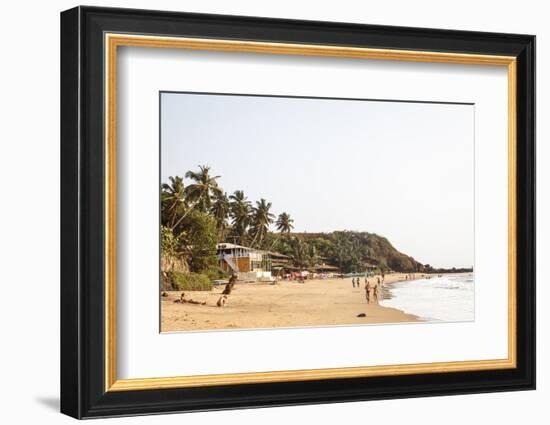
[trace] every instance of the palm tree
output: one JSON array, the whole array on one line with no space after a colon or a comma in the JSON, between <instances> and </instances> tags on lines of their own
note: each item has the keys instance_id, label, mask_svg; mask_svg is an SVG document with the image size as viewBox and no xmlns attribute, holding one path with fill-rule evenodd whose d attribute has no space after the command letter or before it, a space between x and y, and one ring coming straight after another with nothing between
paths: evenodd
<instances>
[{"instance_id":1,"label":"palm tree","mask_svg":"<svg viewBox=\"0 0 550 425\"><path fill-rule=\"evenodd\" d=\"M229 196L230 202L230 214L232 219L233 231L234 236L237 238L239 244L245 244L247 234L247 230L250 224L252 207L250 201L248 201L243 191L239 190Z\"/></svg>"},{"instance_id":2,"label":"palm tree","mask_svg":"<svg viewBox=\"0 0 550 425\"><path fill-rule=\"evenodd\" d=\"M226 193L221 191L216 191L213 195L213 200L211 208L211 213L215 218L220 239L224 239L227 226L226 221L229 215L230 211L230 204Z\"/></svg>"},{"instance_id":3,"label":"palm tree","mask_svg":"<svg viewBox=\"0 0 550 425\"><path fill-rule=\"evenodd\" d=\"M294 227L292 223L295 221L292 219L288 213L284 212L278 216L276 223L276 227L281 233L285 233L288 234Z\"/></svg>"},{"instance_id":4,"label":"palm tree","mask_svg":"<svg viewBox=\"0 0 550 425\"><path fill-rule=\"evenodd\" d=\"M317 249L316 249L315 245L311 244L310 246L309 244L308 255L308 260L309 266L313 266L317 265L319 261L319 257L317 253Z\"/></svg>"},{"instance_id":5,"label":"palm tree","mask_svg":"<svg viewBox=\"0 0 550 425\"><path fill-rule=\"evenodd\" d=\"M169 179L170 183L163 183L161 186L161 207L163 224L171 228L182 213L185 206L185 199L183 178L178 176L174 177L170 175Z\"/></svg>"},{"instance_id":6,"label":"palm tree","mask_svg":"<svg viewBox=\"0 0 550 425\"><path fill-rule=\"evenodd\" d=\"M252 230L254 237L252 244L257 242L258 246L261 246L263 240L269 229L269 226L273 223L275 216L270 211L272 204L271 202L268 202L263 198L256 202L256 205L253 210L253 215Z\"/></svg>"},{"instance_id":7,"label":"palm tree","mask_svg":"<svg viewBox=\"0 0 550 425\"><path fill-rule=\"evenodd\" d=\"M200 212L206 212L211 208L212 200L212 196L221 190L218 186L217 180L221 176L210 176L210 166L201 165L198 172L188 171L185 175L185 177L194 181L194 183L188 186L185 190L186 199L196 207Z\"/></svg>"},{"instance_id":8,"label":"palm tree","mask_svg":"<svg viewBox=\"0 0 550 425\"><path fill-rule=\"evenodd\" d=\"M310 262L309 257L309 250L307 245L302 239L295 237L289 238L290 248L290 254L293 263L295 267L302 268L307 268Z\"/></svg>"}]
</instances>

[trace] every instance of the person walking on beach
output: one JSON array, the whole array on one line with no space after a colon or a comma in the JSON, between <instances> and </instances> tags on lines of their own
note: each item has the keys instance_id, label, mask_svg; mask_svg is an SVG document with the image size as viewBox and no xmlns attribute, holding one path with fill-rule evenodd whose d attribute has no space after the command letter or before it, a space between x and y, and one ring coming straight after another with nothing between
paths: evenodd
<instances>
[{"instance_id":1,"label":"person walking on beach","mask_svg":"<svg viewBox=\"0 0 550 425\"><path fill-rule=\"evenodd\" d=\"M353 288L355 288L355 276L354 278L353 276L352 281Z\"/></svg>"},{"instance_id":2,"label":"person walking on beach","mask_svg":"<svg viewBox=\"0 0 550 425\"><path fill-rule=\"evenodd\" d=\"M365 278L365 293L367 304L370 304L370 298L369 287L368 280L369 279Z\"/></svg>"},{"instance_id":3,"label":"person walking on beach","mask_svg":"<svg viewBox=\"0 0 550 425\"><path fill-rule=\"evenodd\" d=\"M378 279L378 281L374 288L374 300L376 304L379 304L379 302L381 294L381 286L380 279Z\"/></svg>"},{"instance_id":4,"label":"person walking on beach","mask_svg":"<svg viewBox=\"0 0 550 425\"><path fill-rule=\"evenodd\" d=\"M377 304L377 299L375 299L375 291L376 285L374 282L368 281L367 280L366 291L368 295L368 303L370 304L376 302Z\"/></svg>"}]
</instances>

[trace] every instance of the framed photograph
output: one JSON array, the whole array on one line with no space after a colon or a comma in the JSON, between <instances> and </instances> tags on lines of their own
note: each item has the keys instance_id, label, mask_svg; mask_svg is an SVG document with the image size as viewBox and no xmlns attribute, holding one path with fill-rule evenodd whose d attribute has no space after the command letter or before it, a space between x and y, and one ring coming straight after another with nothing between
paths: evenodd
<instances>
[{"instance_id":1,"label":"framed photograph","mask_svg":"<svg viewBox=\"0 0 550 425\"><path fill-rule=\"evenodd\" d=\"M79 7L61 13L61 193L62 197L61 358L61 412L80 418L535 389L535 36L119 9Z\"/></svg>"}]
</instances>

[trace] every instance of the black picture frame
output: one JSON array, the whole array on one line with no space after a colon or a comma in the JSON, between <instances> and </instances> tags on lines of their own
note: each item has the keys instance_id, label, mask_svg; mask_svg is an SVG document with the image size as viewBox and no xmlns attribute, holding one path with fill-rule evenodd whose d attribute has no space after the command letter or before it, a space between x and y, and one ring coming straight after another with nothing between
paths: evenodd
<instances>
[{"instance_id":1,"label":"black picture frame","mask_svg":"<svg viewBox=\"0 0 550 425\"><path fill-rule=\"evenodd\" d=\"M76 418L81 418L322 403L535 389L535 36L526 35L443 30L260 18L90 7L77 7L61 13L61 412ZM114 392L105 392L104 291L105 250L104 229L105 152L102 141L104 134L104 32L131 33L287 43L302 43L339 46L516 56L517 63L517 367L512 369L286 382Z\"/></svg>"}]
</instances>

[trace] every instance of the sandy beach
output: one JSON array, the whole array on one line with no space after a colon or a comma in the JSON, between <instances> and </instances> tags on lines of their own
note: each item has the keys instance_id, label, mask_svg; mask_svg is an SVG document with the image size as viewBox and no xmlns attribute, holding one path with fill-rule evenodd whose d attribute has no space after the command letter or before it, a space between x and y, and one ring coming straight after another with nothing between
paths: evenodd
<instances>
[{"instance_id":1,"label":"sandy beach","mask_svg":"<svg viewBox=\"0 0 550 425\"><path fill-rule=\"evenodd\" d=\"M365 297L364 278L361 278L361 288L353 288L351 278L321 280L306 280L304 284L293 281L280 281L276 284L262 283L237 283L229 299L228 305L222 308L215 306L224 286L215 287L210 291L186 291L186 297L207 304L201 305L173 302L180 297L181 291L166 292L166 296L161 297L161 332L262 328L344 325L409 322L420 321L417 317L393 308L383 307L376 304L367 304ZM384 290L393 283L407 279L405 274L397 273L385 276ZM365 313L365 317L357 317L360 313ZM420 278L420 274L409 277Z\"/></svg>"}]
</instances>

